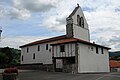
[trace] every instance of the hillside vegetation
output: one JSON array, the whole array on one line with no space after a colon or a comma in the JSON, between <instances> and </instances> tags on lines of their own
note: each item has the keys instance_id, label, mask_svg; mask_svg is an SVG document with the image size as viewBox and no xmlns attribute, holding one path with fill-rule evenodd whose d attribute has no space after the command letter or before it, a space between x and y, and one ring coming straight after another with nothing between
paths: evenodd
<instances>
[{"instance_id":1,"label":"hillside vegetation","mask_svg":"<svg viewBox=\"0 0 120 80\"><path fill-rule=\"evenodd\" d=\"M109 55L110 59L115 60L120 60L120 51L115 51L117 52L109 52Z\"/></svg>"},{"instance_id":2,"label":"hillside vegetation","mask_svg":"<svg viewBox=\"0 0 120 80\"><path fill-rule=\"evenodd\" d=\"M6 47L2 48L0 48L0 68L9 67L9 66L18 65L20 64L20 55L21 51L17 49Z\"/></svg>"}]
</instances>

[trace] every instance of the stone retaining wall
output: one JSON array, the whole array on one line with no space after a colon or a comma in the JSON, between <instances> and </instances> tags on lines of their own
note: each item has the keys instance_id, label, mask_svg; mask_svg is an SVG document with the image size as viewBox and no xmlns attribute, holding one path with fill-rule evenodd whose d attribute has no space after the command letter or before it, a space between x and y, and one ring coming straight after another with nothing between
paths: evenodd
<instances>
[{"instance_id":1,"label":"stone retaining wall","mask_svg":"<svg viewBox=\"0 0 120 80\"><path fill-rule=\"evenodd\" d=\"M18 66L19 69L27 69L25 70L29 69L36 70L49 71L53 71L53 64L26 64Z\"/></svg>"}]
</instances>

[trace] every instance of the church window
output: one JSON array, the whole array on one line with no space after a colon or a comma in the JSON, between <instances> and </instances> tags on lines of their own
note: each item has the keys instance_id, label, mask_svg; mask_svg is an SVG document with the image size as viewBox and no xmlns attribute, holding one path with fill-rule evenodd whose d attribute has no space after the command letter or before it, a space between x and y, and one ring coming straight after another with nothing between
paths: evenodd
<instances>
[{"instance_id":1,"label":"church window","mask_svg":"<svg viewBox=\"0 0 120 80\"><path fill-rule=\"evenodd\" d=\"M77 15L77 25L80 26L81 26L81 22L80 17L81 16Z\"/></svg>"},{"instance_id":2,"label":"church window","mask_svg":"<svg viewBox=\"0 0 120 80\"><path fill-rule=\"evenodd\" d=\"M101 48L101 51L103 55L104 53L103 48Z\"/></svg>"},{"instance_id":3,"label":"church window","mask_svg":"<svg viewBox=\"0 0 120 80\"><path fill-rule=\"evenodd\" d=\"M92 52L93 50L93 45L91 48Z\"/></svg>"},{"instance_id":4,"label":"church window","mask_svg":"<svg viewBox=\"0 0 120 80\"><path fill-rule=\"evenodd\" d=\"M33 59L35 59L35 52L33 55Z\"/></svg>"},{"instance_id":5,"label":"church window","mask_svg":"<svg viewBox=\"0 0 120 80\"><path fill-rule=\"evenodd\" d=\"M65 46L64 45L60 45L60 52L65 52Z\"/></svg>"},{"instance_id":6,"label":"church window","mask_svg":"<svg viewBox=\"0 0 120 80\"><path fill-rule=\"evenodd\" d=\"M21 58L22 58L22 62L23 60L23 54Z\"/></svg>"},{"instance_id":7,"label":"church window","mask_svg":"<svg viewBox=\"0 0 120 80\"><path fill-rule=\"evenodd\" d=\"M27 54L29 52L29 48L27 46Z\"/></svg>"},{"instance_id":8,"label":"church window","mask_svg":"<svg viewBox=\"0 0 120 80\"><path fill-rule=\"evenodd\" d=\"M96 45L96 52L98 55L98 47Z\"/></svg>"},{"instance_id":9,"label":"church window","mask_svg":"<svg viewBox=\"0 0 120 80\"><path fill-rule=\"evenodd\" d=\"M80 18L81 26L83 29L84 27L84 21L83 17Z\"/></svg>"},{"instance_id":10,"label":"church window","mask_svg":"<svg viewBox=\"0 0 120 80\"><path fill-rule=\"evenodd\" d=\"M40 45L38 45L38 51L40 51Z\"/></svg>"},{"instance_id":11,"label":"church window","mask_svg":"<svg viewBox=\"0 0 120 80\"><path fill-rule=\"evenodd\" d=\"M48 44L46 44L46 50L48 50Z\"/></svg>"},{"instance_id":12,"label":"church window","mask_svg":"<svg viewBox=\"0 0 120 80\"><path fill-rule=\"evenodd\" d=\"M77 25L83 28L84 28L84 20L82 16L81 18L78 14L77 16Z\"/></svg>"}]
</instances>

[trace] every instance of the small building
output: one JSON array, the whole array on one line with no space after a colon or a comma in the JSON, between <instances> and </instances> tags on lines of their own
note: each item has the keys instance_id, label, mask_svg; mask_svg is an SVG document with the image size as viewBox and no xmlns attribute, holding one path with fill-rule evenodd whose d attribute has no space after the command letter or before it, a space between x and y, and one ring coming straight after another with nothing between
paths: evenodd
<instances>
[{"instance_id":1,"label":"small building","mask_svg":"<svg viewBox=\"0 0 120 80\"><path fill-rule=\"evenodd\" d=\"M111 60L109 62L110 67L110 71L113 72L120 72L120 62L119 61Z\"/></svg>"},{"instance_id":2,"label":"small building","mask_svg":"<svg viewBox=\"0 0 120 80\"><path fill-rule=\"evenodd\" d=\"M110 48L90 42L90 37L89 28L87 22L80 6L78 5L73 11L66 19L66 35L59 36L37 41L20 46L21 50L21 64L31 65L38 64L43 64L44 66L47 65L46 68L46 70L61 71L65 72L84 73L88 73L105 72L109 72L109 56L108 51Z\"/></svg>"}]
</instances>

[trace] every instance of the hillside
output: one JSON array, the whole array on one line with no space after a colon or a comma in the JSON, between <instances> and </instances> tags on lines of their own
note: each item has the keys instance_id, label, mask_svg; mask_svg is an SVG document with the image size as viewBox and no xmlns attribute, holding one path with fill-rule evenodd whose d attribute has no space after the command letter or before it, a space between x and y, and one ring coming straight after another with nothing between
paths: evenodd
<instances>
[{"instance_id":1,"label":"hillside","mask_svg":"<svg viewBox=\"0 0 120 80\"><path fill-rule=\"evenodd\" d=\"M120 51L115 51L117 52L109 52L109 55L110 59L115 60L120 60Z\"/></svg>"},{"instance_id":2,"label":"hillside","mask_svg":"<svg viewBox=\"0 0 120 80\"><path fill-rule=\"evenodd\" d=\"M120 56L120 51L115 51L117 52L109 52L109 57Z\"/></svg>"}]
</instances>

